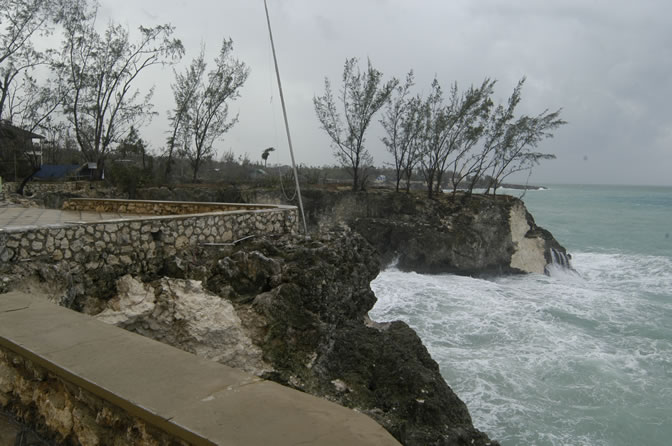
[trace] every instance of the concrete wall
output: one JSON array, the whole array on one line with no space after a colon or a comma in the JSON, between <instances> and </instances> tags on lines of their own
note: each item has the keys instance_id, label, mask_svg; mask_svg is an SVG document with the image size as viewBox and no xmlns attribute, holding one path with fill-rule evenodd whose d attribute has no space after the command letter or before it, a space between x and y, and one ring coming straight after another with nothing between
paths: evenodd
<instances>
[{"instance_id":1,"label":"concrete wall","mask_svg":"<svg viewBox=\"0 0 672 446\"><path fill-rule=\"evenodd\" d=\"M0 262L18 262L38 259L70 262L88 269L95 269L105 266L124 265L129 272L148 270L147 265L158 257L169 258L184 248L206 243L227 243L251 235L295 233L298 228L297 209L292 206L277 206L272 208L241 211L234 211L189 215L150 217L90 223L59 225L54 226L0 230Z\"/></svg>"},{"instance_id":2,"label":"concrete wall","mask_svg":"<svg viewBox=\"0 0 672 446\"><path fill-rule=\"evenodd\" d=\"M187 446L188 443L148 424L140 418L132 415L113 404L65 380L23 356L0 346L0 407L14 411L24 423L37 428L42 434L59 443L69 441L84 445L112 444L116 439L117 444L149 445L166 444Z\"/></svg>"},{"instance_id":3,"label":"concrete wall","mask_svg":"<svg viewBox=\"0 0 672 446\"><path fill-rule=\"evenodd\" d=\"M20 293L0 294L0 408L10 412L25 424L39 427L55 444L102 445L276 445L370 446L399 445L382 427L364 415L332 403L202 358L47 302L44 296Z\"/></svg>"}]
</instances>

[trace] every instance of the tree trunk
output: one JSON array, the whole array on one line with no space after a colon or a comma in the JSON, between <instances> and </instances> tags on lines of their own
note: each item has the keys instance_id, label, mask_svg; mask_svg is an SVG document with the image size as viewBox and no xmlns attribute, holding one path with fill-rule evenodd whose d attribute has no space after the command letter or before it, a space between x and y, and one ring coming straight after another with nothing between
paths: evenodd
<instances>
[{"instance_id":1,"label":"tree trunk","mask_svg":"<svg viewBox=\"0 0 672 446\"><path fill-rule=\"evenodd\" d=\"M197 162L192 166L193 168L192 184L197 182L197 177L198 171L200 166L198 165L201 164Z\"/></svg>"},{"instance_id":2,"label":"tree trunk","mask_svg":"<svg viewBox=\"0 0 672 446\"><path fill-rule=\"evenodd\" d=\"M21 195L24 195L24 189L28 182L33 178L36 173L40 171L41 167L33 167L32 172L32 173L25 178L23 179L16 192Z\"/></svg>"},{"instance_id":3,"label":"tree trunk","mask_svg":"<svg viewBox=\"0 0 672 446\"><path fill-rule=\"evenodd\" d=\"M97 168L94 175L94 179L96 180L100 180L104 179L104 160L103 158L99 158L96 163Z\"/></svg>"},{"instance_id":4,"label":"tree trunk","mask_svg":"<svg viewBox=\"0 0 672 446\"><path fill-rule=\"evenodd\" d=\"M428 197L430 200L433 196L434 182L434 171L431 171L428 177L426 177L427 185Z\"/></svg>"}]
</instances>

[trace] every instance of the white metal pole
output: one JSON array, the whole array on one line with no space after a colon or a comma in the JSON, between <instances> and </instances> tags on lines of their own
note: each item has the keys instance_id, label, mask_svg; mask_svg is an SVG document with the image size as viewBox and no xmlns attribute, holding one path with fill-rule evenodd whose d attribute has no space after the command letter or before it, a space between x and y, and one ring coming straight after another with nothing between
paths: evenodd
<instances>
[{"instance_id":1,"label":"white metal pole","mask_svg":"<svg viewBox=\"0 0 672 446\"><path fill-rule=\"evenodd\" d=\"M269 14L266 0L264 0L265 9L269 33L273 56L277 80L281 102L285 126L291 158L294 174L300 210L305 234L308 234L307 226L303 207L298 175L293 150L293 148L288 121L285 103L281 81L273 38Z\"/></svg>"}]
</instances>

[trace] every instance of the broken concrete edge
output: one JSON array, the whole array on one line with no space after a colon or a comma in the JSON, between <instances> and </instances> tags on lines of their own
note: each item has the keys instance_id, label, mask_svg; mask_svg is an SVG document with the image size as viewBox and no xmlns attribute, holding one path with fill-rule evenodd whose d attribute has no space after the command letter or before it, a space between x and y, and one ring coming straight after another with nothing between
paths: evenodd
<instances>
[{"instance_id":1,"label":"broken concrete edge","mask_svg":"<svg viewBox=\"0 0 672 446\"><path fill-rule=\"evenodd\" d=\"M43 368L57 377L90 393L118 407L132 417L136 417L162 431L179 439L195 445L215 446L215 443L142 407L98 385L55 363L1 335L0 336L0 348L4 348ZM29 308L27 307L13 309L8 311L21 311Z\"/></svg>"}]
</instances>

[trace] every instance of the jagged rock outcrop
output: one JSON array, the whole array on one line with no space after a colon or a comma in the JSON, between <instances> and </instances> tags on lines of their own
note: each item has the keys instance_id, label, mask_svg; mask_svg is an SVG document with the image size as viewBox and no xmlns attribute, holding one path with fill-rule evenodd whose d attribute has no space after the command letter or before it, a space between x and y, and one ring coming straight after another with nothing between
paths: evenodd
<instances>
[{"instance_id":1,"label":"jagged rock outcrop","mask_svg":"<svg viewBox=\"0 0 672 446\"><path fill-rule=\"evenodd\" d=\"M97 317L101 319L233 366L247 368L266 378L342 404L370 415L405 445L492 445L487 436L474 428L466 406L453 392L440 375L439 368L413 330L403 322L377 323L370 320L367 314L377 300L369 285L379 271L376 252L358 233L346 229L340 232L330 232L316 239L287 236L248 241L225 251L178 254L164 269L177 279L164 278L145 283L127 276L118 281L119 293ZM245 343L251 352L242 360L238 342ZM225 340L228 332L235 342Z\"/></svg>"},{"instance_id":2,"label":"jagged rock outcrop","mask_svg":"<svg viewBox=\"0 0 672 446\"><path fill-rule=\"evenodd\" d=\"M412 212L401 214L392 212L386 217L357 217L351 225L377 248L384 260L388 261L395 258L400 269L420 272L469 274L544 273L546 265L552 262L550 248L565 252L549 232L538 227L520 200L508 196L495 198L476 196L465 199L442 198L435 200L417 200ZM394 199L407 200L412 198L395 196Z\"/></svg>"},{"instance_id":3,"label":"jagged rock outcrop","mask_svg":"<svg viewBox=\"0 0 672 446\"><path fill-rule=\"evenodd\" d=\"M440 195L430 200L425 195L397 193L387 190L376 190L358 192L317 189L309 189L304 192L304 205L309 225L317 230L327 228L343 222L365 237L377 250L384 265L394 261L400 269L426 273L452 273L470 275L525 273L544 273L547 265L553 262L552 249L564 255L566 251L549 232L537 226L521 200L510 196L452 195ZM244 195L248 201L281 203L281 199L273 191L251 190Z\"/></svg>"}]
</instances>

